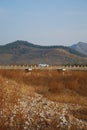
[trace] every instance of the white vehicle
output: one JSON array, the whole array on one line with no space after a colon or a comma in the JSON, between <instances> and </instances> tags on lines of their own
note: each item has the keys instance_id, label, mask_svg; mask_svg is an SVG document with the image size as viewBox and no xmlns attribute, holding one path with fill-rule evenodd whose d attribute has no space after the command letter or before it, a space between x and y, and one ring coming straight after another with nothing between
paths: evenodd
<instances>
[{"instance_id":1,"label":"white vehicle","mask_svg":"<svg viewBox=\"0 0 87 130\"><path fill-rule=\"evenodd\" d=\"M37 66L42 67L48 67L50 65L46 64L40 64Z\"/></svg>"}]
</instances>

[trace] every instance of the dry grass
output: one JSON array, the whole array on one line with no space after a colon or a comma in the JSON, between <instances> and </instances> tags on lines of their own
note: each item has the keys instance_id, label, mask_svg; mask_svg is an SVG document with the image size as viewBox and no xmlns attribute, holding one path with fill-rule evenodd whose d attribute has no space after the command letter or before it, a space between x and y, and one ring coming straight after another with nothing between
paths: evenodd
<instances>
[{"instance_id":1,"label":"dry grass","mask_svg":"<svg viewBox=\"0 0 87 130\"><path fill-rule=\"evenodd\" d=\"M76 111L74 109L72 112L75 117L82 120L87 121L87 107L83 107L83 108Z\"/></svg>"},{"instance_id":2,"label":"dry grass","mask_svg":"<svg viewBox=\"0 0 87 130\"><path fill-rule=\"evenodd\" d=\"M77 103L85 105L87 105L86 101L87 95L87 72L85 71L72 71L62 72L58 72L55 70L34 70L31 72L26 73L24 70L0 70L0 74L8 79L14 80L15 82L19 83L23 86L24 84L24 89L28 84L29 88L30 88L39 93L44 94L42 95L46 96L52 100L54 100L62 102L66 102ZM79 99L79 103L78 101ZM25 90L26 92L26 89Z\"/></svg>"},{"instance_id":3,"label":"dry grass","mask_svg":"<svg viewBox=\"0 0 87 130\"><path fill-rule=\"evenodd\" d=\"M4 128L4 125L6 121L4 117L5 114L9 116L11 115L11 109L15 108L14 107L14 105L18 104L18 100L21 96L26 95L26 96L31 95L35 92L39 93L52 100L65 103L70 103L83 105L83 109L81 109L77 111L72 111L73 115L77 118L87 121L87 72L85 71L73 71L59 72L55 70L34 70L31 72L26 73L25 70L0 70L0 112L2 112L2 117L3 117L0 123L0 129L10 129L9 127L9 123L7 126L8 128ZM17 121L19 120L21 125L22 124L24 119L23 119L20 109L14 120ZM71 130L76 130L76 126L73 125L70 129ZM20 128L15 127L19 130L22 128ZM5 107L5 112L4 110ZM8 113L5 113L6 112ZM55 127L55 124L54 125Z\"/></svg>"},{"instance_id":4,"label":"dry grass","mask_svg":"<svg viewBox=\"0 0 87 130\"><path fill-rule=\"evenodd\" d=\"M32 87L27 86L26 84L22 84L18 83L14 80L11 80L11 78L7 76L2 76L1 72L0 74L0 130L12 130L10 129L18 130L22 130L24 121L25 120L22 113L20 106L19 98L20 99L24 95L29 96L27 95L31 96L33 95L33 91L34 91ZM15 106L19 106L18 111L16 113L15 117L12 116L14 115L13 111L15 107ZM14 124L14 129L13 127ZM18 124L19 122L19 126ZM12 121L13 120L15 121Z\"/></svg>"}]
</instances>

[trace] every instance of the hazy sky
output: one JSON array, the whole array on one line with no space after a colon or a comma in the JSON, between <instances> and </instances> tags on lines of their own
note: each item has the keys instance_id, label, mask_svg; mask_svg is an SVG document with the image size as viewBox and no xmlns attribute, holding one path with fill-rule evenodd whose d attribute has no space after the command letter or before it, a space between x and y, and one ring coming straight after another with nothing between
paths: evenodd
<instances>
[{"instance_id":1,"label":"hazy sky","mask_svg":"<svg viewBox=\"0 0 87 130\"><path fill-rule=\"evenodd\" d=\"M23 40L31 42L36 44L43 45L70 45L74 43L76 43L80 41L87 42L87 0L0 0L0 44L4 44L15 41L16 40Z\"/></svg>"}]
</instances>

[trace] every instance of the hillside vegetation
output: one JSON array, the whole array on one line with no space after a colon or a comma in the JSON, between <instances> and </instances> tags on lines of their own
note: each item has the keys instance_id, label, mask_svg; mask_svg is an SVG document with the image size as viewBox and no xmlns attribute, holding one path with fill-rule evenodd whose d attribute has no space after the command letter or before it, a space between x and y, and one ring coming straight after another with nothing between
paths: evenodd
<instances>
[{"instance_id":1,"label":"hillside vegetation","mask_svg":"<svg viewBox=\"0 0 87 130\"><path fill-rule=\"evenodd\" d=\"M63 46L42 46L33 44L26 41L15 41L15 42L7 44L3 46L0 46L0 64L2 65L6 64L5 65L9 64L7 65L16 64L36 64L43 63L52 64L50 65L55 64L65 65L68 64L87 64L87 57L83 54L77 51L72 48Z\"/></svg>"}]
</instances>

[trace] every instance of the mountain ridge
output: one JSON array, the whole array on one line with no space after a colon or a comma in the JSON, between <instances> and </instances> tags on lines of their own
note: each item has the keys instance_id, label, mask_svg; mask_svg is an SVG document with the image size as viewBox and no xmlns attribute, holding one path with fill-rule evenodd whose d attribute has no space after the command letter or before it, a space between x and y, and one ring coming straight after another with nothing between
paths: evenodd
<instances>
[{"instance_id":1,"label":"mountain ridge","mask_svg":"<svg viewBox=\"0 0 87 130\"><path fill-rule=\"evenodd\" d=\"M73 49L80 52L81 53L87 56L87 43L83 42L79 42L76 44L74 44L70 47Z\"/></svg>"},{"instance_id":2,"label":"mountain ridge","mask_svg":"<svg viewBox=\"0 0 87 130\"><path fill-rule=\"evenodd\" d=\"M61 48L66 50L70 52L71 53L73 53L77 55L84 56L86 56L82 53L81 53L73 48L74 47L67 47L63 45L55 45L43 46L34 44L30 42L19 40L3 45L2 47L1 45L2 49L5 47L8 49L11 49L20 47L20 45L23 46L23 44L25 48L25 46L30 47L31 47L43 49L50 49L57 48L61 49Z\"/></svg>"},{"instance_id":3,"label":"mountain ridge","mask_svg":"<svg viewBox=\"0 0 87 130\"><path fill-rule=\"evenodd\" d=\"M70 47L62 46L43 46L34 44L26 41L18 40L16 41L15 41L11 43L6 44L2 46L0 46L0 63L1 65L6 64L37 64L41 63L54 64L63 64L61 65L70 64L87 64L87 57L83 54Z\"/></svg>"}]
</instances>

